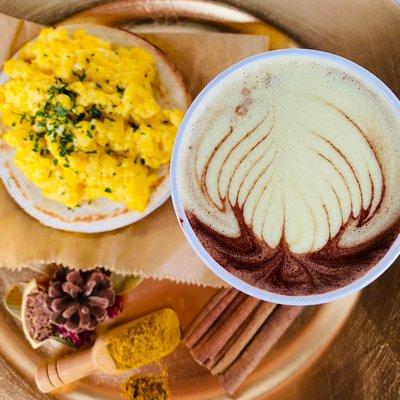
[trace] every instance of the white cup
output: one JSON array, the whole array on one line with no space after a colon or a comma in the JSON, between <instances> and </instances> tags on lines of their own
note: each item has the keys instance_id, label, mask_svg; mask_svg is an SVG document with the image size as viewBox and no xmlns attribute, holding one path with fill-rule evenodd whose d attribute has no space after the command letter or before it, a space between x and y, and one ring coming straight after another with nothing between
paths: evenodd
<instances>
[{"instance_id":1,"label":"white cup","mask_svg":"<svg viewBox=\"0 0 400 400\"><path fill-rule=\"evenodd\" d=\"M182 138L192 121L192 115L206 96L218 85L222 84L229 75L254 62L272 60L277 57L288 56L292 57L297 55L310 57L319 60L326 60L346 69L350 70L384 97L400 118L400 101L388 87L374 75L362 67L342 57L321 51L302 49L289 49L266 52L256 55L243 60L226 69L210 82L197 97L188 110L182 122L175 143L171 163L171 194L176 214L186 238L193 249L208 268L228 284L249 295L263 300L275 303L300 306L321 304L333 301L348 295L365 287L379 277L396 259L400 254L400 234L385 255L378 263L359 278L351 283L338 289L324 293L304 296L297 296L281 295L250 285L229 272L212 258L197 237L188 220L181 200L179 196L177 177L177 166Z\"/></svg>"}]
</instances>

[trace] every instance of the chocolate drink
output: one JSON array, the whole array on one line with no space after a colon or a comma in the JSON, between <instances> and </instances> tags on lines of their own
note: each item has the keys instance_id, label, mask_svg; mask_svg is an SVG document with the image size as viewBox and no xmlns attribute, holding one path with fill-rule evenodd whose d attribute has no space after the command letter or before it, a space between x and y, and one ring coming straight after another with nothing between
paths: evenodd
<instances>
[{"instance_id":1,"label":"chocolate drink","mask_svg":"<svg viewBox=\"0 0 400 400\"><path fill-rule=\"evenodd\" d=\"M179 153L177 177L180 197L193 230L208 253L224 268L247 283L279 294L292 295L307 295L327 292L345 286L358 278L379 262L398 235L400 227L400 122L398 114L385 98L351 71L330 61L298 55L255 61L232 73L210 91L193 113L183 135Z\"/></svg>"}]
</instances>

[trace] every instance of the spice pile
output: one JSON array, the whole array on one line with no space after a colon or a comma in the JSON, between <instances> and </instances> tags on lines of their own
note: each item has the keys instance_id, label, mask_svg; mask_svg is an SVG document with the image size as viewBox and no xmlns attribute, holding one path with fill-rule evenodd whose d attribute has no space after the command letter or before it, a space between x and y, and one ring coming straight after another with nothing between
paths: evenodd
<instances>
[{"instance_id":1,"label":"spice pile","mask_svg":"<svg viewBox=\"0 0 400 400\"><path fill-rule=\"evenodd\" d=\"M139 319L130 324L126 329L110 337L107 348L114 362L117 369L124 370L135 369L155 361L174 351L181 341L180 325L179 320L175 312L172 309L166 308L154 312Z\"/></svg>"},{"instance_id":2,"label":"spice pile","mask_svg":"<svg viewBox=\"0 0 400 400\"><path fill-rule=\"evenodd\" d=\"M121 385L122 397L126 400L166 400L170 398L170 392L167 371L163 371L157 375L150 375L146 376L140 375L138 376L134 375Z\"/></svg>"}]
</instances>

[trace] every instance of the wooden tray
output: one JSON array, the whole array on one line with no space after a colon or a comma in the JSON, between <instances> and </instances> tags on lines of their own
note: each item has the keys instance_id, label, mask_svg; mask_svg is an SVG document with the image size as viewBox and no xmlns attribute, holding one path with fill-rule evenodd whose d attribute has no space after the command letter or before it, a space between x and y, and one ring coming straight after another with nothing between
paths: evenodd
<instances>
[{"instance_id":1,"label":"wooden tray","mask_svg":"<svg viewBox=\"0 0 400 400\"><path fill-rule=\"evenodd\" d=\"M310 364L329 344L345 322L357 299L357 295L328 305L317 307L309 307L268 355L257 370L248 380L243 388L240 399L268 398L259 396L267 394ZM149 279L143 282L126 296L126 305L122 314L112 321L114 325L165 306L170 306L178 312L183 330L214 293L216 289L174 283L170 281L157 281ZM188 399L195 400L228 398L218 384L218 380L194 361L183 344L177 351L164 360L168 369L173 399ZM0 323L0 349L27 378L33 379L36 366L50 354L59 354L58 347L50 346L35 352L23 337L19 324L7 315L2 307ZM97 399L119 399L119 386L132 372L116 376L108 376L100 372L62 390L55 397L62 400ZM17 274L9 271L0 271L0 295L4 296L4 288L21 278L28 280L39 273L25 270Z\"/></svg>"},{"instance_id":2,"label":"wooden tray","mask_svg":"<svg viewBox=\"0 0 400 400\"><path fill-rule=\"evenodd\" d=\"M397 338L400 322L395 300L400 297L396 283L400 270L393 267L385 276L365 291L360 300L353 296L332 304L308 309L265 359L262 364L246 383L239 399L271 399L289 400L309 398L313 400L326 399L398 399L400 386L398 360L400 348ZM141 1L127 0L93 8L75 17L74 21L86 19L132 28L160 25L165 29L232 31L267 34L271 37L272 47L278 48L292 46L296 43L281 32L288 31L304 45L341 54L367 67L388 83L399 94L400 48L388 45L399 41L400 12L391 0L352 2L341 0L308 0L303 2L270 0L240 2L243 6L260 15L266 16L284 30L279 30L241 10L216 3L186 0L151 0ZM117 378L95 375L54 396L45 396L38 393L30 382L36 365L46 357L46 352L34 352L24 339L18 326L0 306L0 350L11 364L0 363L0 399L118 399L118 386L124 376ZM213 289L149 280L129 294L129 303L120 319L125 319L165 305L173 305L179 314L185 327L213 293ZM187 351L182 347L167 359L174 399L222 399L227 398L219 387L216 379L193 361ZM0 10L5 12L14 10L14 15L24 18L35 15L37 22L51 23L86 2L54 0L34 0L28 3L21 0L10 2L0 0ZM13 272L0 271L0 296L11 283L32 276L32 271ZM329 346L340 331L334 345Z\"/></svg>"}]
</instances>

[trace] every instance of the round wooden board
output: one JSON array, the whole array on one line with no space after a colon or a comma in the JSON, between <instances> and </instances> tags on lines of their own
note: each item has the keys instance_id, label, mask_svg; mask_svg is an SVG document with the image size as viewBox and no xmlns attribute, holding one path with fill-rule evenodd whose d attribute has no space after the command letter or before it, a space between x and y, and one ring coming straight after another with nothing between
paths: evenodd
<instances>
[{"instance_id":1,"label":"round wooden board","mask_svg":"<svg viewBox=\"0 0 400 400\"><path fill-rule=\"evenodd\" d=\"M312 363L330 343L344 324L357 300L356 295L334 303L318 307L308 307L297 321L267 356L252 376L246 381L238 398L243 399L253 399L267 394ZM125 296L125 310L110 325L116 325L165 306L174 308L179 316L183 331L214 293L216 289L175 283L167 280L159 281L147 279ZM193 400L214 399L227 399L216 378L194 361L185 346L181 345L175 352L164 360L169 375L173 399L189 399ZM0 323L0 348L6 357L13 360L14 365L26 376L32 380L37 365L51 355L59 354L66 350L58 346L50 345L39 351L34 351L24 338L18 322L8 316L2 307ZM60 391L55 397L63 400L96 399L119 399L120 385L133 372L128 372L121 375L113 376L97 373ZM19 273L8 271L0 271L0 294L3 298L5 290L19 279L27 280L38 276L38 272L26 270ZM147 372L152 370L151 366L136 372Z\"/></svg>"},{"instance_id":2,"label":"round wooden board","mask_svg":"<svg viewBox=\"0 0 400 400\"><path fill-rule=\"evenodd\" d=\"M399 371L398 363L400 348L397 338L400 330L400 314L397 309L399 268L397 264L363 293L360 300L355 296L327 305L308 309L288 333L268 355L258 369L245 384L239 398L244 399L265 399L294 400L307 398L318 399L397 399L400 392ZM400 89L400 48L390 44L399 41L400 10L392 0L349 2L345 0L308 0L301 2L294 0L249 0L235 3L272 21L274 25L288 31L305 46L338 53L363 65L379 76L399 95ZM193 0L151 0L141 1L127 0L92 8L76 18L100 21L119 26L131 28L138 24L155 24L187 30L199 29L269 34L273 48L290 47L296 43L279 30L233 7ZM0 399L118 399L120 378L95 375L53 396L45 396L38 393L30 382L35 368L48 354L33 351L23 338L19 326L0 307L0 349L11 364L0 363ZM121 318L128 318L165 305L172 305L178 311L184 327L213 293L213 289L148 280L129 295L129 304ZM219 399L226 398L214 377L195 363L182 346L178 351L167 359L174 399ZM0 0L0 10L24 18L34 17L37 22L50 23L60 19L80 7L94 3L94 1L33 0L29 2ZM0 286L2 294L11 283L28 277L32 272L18 272L0 271Z\"/></svg>"}]
</instances>

